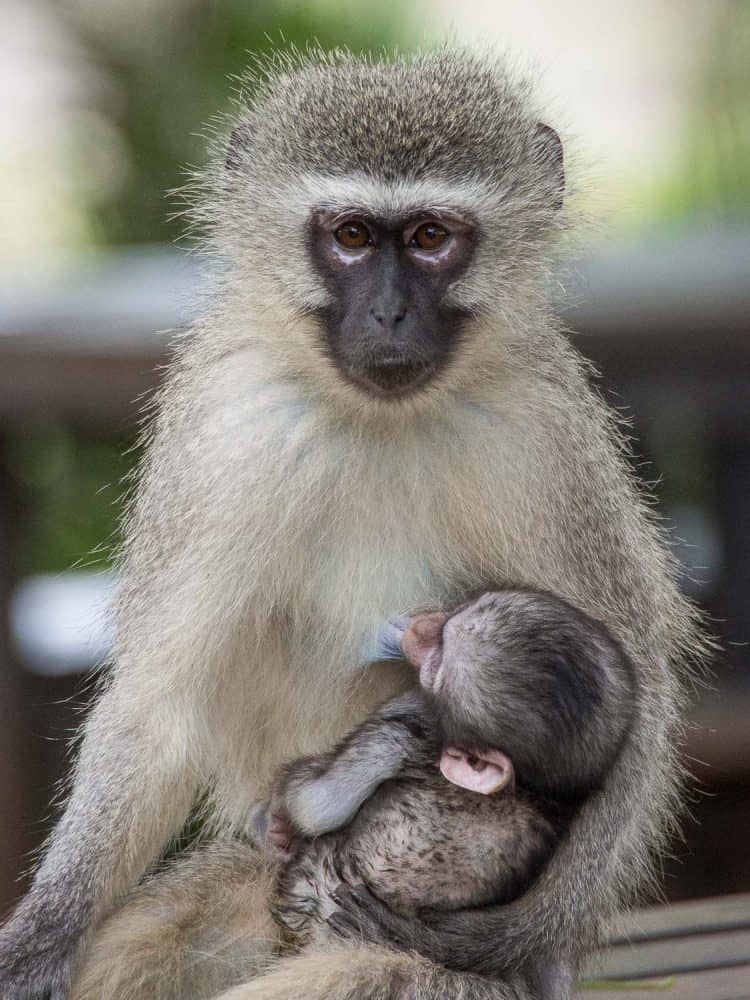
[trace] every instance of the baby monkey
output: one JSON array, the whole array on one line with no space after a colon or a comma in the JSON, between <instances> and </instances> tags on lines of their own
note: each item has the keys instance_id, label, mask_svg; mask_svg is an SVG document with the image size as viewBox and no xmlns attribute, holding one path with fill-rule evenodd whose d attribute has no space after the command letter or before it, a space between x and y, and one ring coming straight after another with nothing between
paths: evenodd
<instances>
[{"instance_id":1,"label":"baby monkey","mask_svg":"<svg viewBox=\"0 0 750 1000\"><path fill-rule=\"evenodd\" d=\"M262 822L267 839L283 860L273 911L291 949L331 939L331 931L345 935L368 930L358 905L372 893L390 912L413 918L425 908L451 910L507 901L522 893L551 854L577 804L597 788L616 756L634 716L634 674L626 655L600 624L550 594L517 590L487 593L447 615L440 611L415 617L395 641L396 648L419 673L420 689L392 699L330 752L293 762L282 772ZM342 896L341 886L367 887Z\"/></svg>"},{"instance_id":2,"label":"baby monkey","mask_svg":"<svg viewBox=\"0 0 750 1000\"><path fill-rule=\"evenodd\" d=\"M330 752L292 762L279 774L270 801L256 815L256 826L275 863L265 867L256 849L244 844L216 844L190 853L134 891L129 902L99 930L73 991L74 1000L98 1000L104 994L123 1000L210 997L244 980L248 997L264 996L263 977L284 953L308 952L339 938L359 937L420 951L431 928L418 918L423 910L457 910L510 900L523 893L555 849L578 805L597 789L617 755L635 713L636 691L631 663L603 626L558 598L542 592L509 590L485 594L450 613L421 614L393 633L382 658L405 658L419 673L419 688L390 700ZM539 996L565 996L568 988L554 974ZM536 975L547 975L543 955Z\"/></svg>"}]
</instances>

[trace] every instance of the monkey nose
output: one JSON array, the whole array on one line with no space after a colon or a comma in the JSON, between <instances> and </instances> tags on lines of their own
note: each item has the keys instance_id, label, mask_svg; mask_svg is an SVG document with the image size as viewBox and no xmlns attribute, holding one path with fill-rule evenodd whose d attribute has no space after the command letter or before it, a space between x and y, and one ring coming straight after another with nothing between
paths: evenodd
<instances>
[{"instance_id":1,"label":"monkey nose","mask_svg":"<svg viewBox=\"0 0 750 1000\"><path fill-rule=\"evenodd\" d=\"M378 325L391 329L395 328L405 317L407 312L406 305L398 304L390 307L376 306L370 309L370 314Z\"/></svg>"},{"instance_id":2,"label":"monkey nose","mask_svg":"<svg viewBox=\"0 0 750 1000\"><path fill-rule=\"evenodd\" d=\"M417 617L410 624L406 630L402 641L402 648L407 659L411 665L418 669L422 667L440 647L442 640L442 632L448 617L444 612L435 612Z\"/></svg>"}]
</instances>

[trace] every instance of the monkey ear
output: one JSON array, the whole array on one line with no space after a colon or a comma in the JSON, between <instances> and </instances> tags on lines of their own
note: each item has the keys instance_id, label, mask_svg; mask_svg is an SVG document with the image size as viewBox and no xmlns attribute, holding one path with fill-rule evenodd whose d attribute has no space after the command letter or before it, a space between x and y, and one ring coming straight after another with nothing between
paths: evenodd
<instances>
[{"instance_id":1,"label":"monkey ear","mask_svg":"<svg viewBox=\"0 0 750 1000\"><path fill-rule=\"evenodd\" d=\"M541 122L536 125L533 141L533 157L535 161L549 170L553 182L555 194L554 207L557 211L562 208L565 190L565 175L563 145L558 133L550 126Z\"/></svg>"},{"instance_id":2,"label":"monkey ear","mask_svg":"<svg viewBox=\"0 0 750 1000\"><path fill-rule=\"evenodd\" d=\"M225 166L227 170L236 171L241 167L243 160L249 155L251 148L251 127L249 122L241 122L233 128L228 141L225 156Z\"/></svg>"},{"instance_id":3,"label":"monkey ear","mask_svg":"<svg viewBox=\"0 0 750 1000\"><path fill-rule=\"evenodd\" d=\"M509 758L501 752L493 749L481 753L471 754L452 746L443 751L440 761L440 771L448 781L460 787L485 795L494 794L507 788L512 792L514 785L514 775L513 766Z\"/></svg>"}]
</instances>

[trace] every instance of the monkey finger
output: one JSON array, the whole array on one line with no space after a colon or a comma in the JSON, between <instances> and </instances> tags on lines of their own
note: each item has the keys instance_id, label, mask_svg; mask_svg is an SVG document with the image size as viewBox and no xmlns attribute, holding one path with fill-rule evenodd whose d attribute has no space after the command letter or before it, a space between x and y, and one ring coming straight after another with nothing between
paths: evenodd
<instances>
[{"instance_id":1,"label":"monkey finger","mask_svg":"<svg viewBox=\"0 0 750 1000\"><path fill-rule=\"evenodd\" d=\"M387 917L389 910L363 885L352 887L341 885L331 894L339 908L331 914L328 923L338 934L345 936L358 936L372 943L393 944L387 932Z\"/></svg>"},{"instance_id":2,"label":"monkey finger","mask_svg":"<svg viewBox=\"0 0 750 1000\"><path fill-rule=\"evenodd\" d=\"M327 918L326 922L329 928L339 937L345 939L349 939L353 937L365 937L359 923L355 917L343 909L339 909L332 912Z\"/></svg>"},{"instance_id":3,"label":"monkey finger","mask_svg":"<svg viewBox=\"0 0 750 1000\"><path fill-rule=\"evenodd\" d=\"M376 942L406 949L410 948L414 929L412 920L393 912L364 885L360 884L353 887L340 885L333 895L339 906L338 914L346 914L351 924L357 927L359 933L371 942Z\"/></svg>"},{"instance_id":4,"label":"monkey finger","mask_svg":"<svg viewBox=\"0 0 750 1000\"><path fill-rule=\"evenodd\" d=\"M331 930L339 937L350 940L354 938L374 944L391 944L390 940L382 932L379 926L371 921L366 914L355 913L342 908L331 913L327 919L327 923Z\"/></svg>"}]
</instances>

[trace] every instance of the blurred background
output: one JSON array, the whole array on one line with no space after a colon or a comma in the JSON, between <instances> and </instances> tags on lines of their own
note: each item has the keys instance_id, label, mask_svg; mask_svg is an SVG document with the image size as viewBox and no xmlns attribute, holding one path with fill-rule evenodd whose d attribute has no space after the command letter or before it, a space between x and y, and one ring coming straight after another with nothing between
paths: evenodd
<instances>
[{"instance_id":1,"label":"blurred background","mask_svg":"<svg viewBox=\"0 0 750 1000\"><path fill-rule=\"evenodd\" d=\"M685 756L699 781L684 835L664 870L664 893L672 900L750 890L750 344L750 4L739 0L604 0L504 2L433 0L405 3L182 0L0 0L0 568L0 914L23 889L28 856L47 830L52 794L67 768L69 737L84 716L88 697L86 674L107 649L106 605L114 583L110 565L121 502L121 480L138 456L134 445L142 396L155 386L169 337L156 332L188 323L200 267L181 247L182 223L165 193L184 182L184 167L203 162L201 127L228 103L249 54L317 40L325 47L345 44L356 50L406 49L450 34L469 43L509 48L524 64L539 67L552 123L573 140L593 179L583 204L595 224L573 276L561 281L560 306L579 346L603 369L602 392L631 419L639 473L654 486L684 569L684 587L708 612L723 643L712 686L698 698Z\"/></svg>"}]
</instances>

